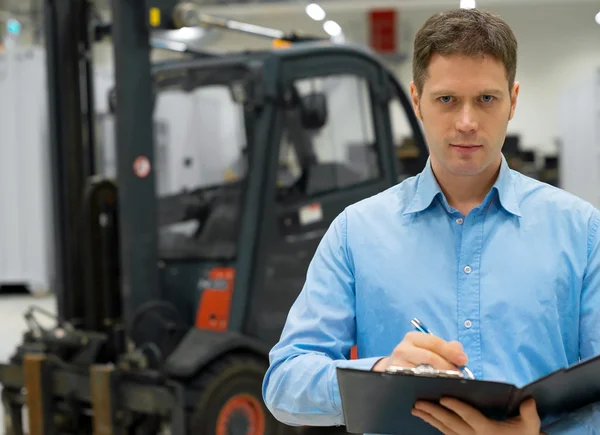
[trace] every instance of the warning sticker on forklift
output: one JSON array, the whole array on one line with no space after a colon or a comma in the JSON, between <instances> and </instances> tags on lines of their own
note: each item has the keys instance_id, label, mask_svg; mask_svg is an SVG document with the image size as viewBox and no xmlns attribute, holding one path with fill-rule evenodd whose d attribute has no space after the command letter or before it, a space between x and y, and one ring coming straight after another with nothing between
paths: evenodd
<instances>
[{"instance_id":1,"label":"warning sticker on forklift","mask_svg":"<svg viewBox=\"0 0 600 435\"><path fill-rule=\"evenodd\" d=\"M138 156L135 160L133 164L133 170L135 175L140 178L146 178L150 172L151 168L149 159L145 156Z\"/></svg>"},{"instance_id":2,"label":"warning sticker on forklift","mask_svg":"<svg viewBox=\"0 0 600 435\"><path fill-rule=\"evenodd\" d=\"M320 221L323 219L323 215L321 205L317 203L315 203L302 207L299 212L299 221L301 225L307 225L315 223Z\"/></svg>"}]
</instances>

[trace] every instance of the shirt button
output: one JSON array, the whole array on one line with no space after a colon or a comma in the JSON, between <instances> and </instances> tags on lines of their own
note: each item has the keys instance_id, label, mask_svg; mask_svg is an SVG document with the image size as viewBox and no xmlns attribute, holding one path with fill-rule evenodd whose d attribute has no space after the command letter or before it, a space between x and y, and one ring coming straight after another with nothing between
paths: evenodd
<instances>
[{"instance_id":1,"label":"shirt button","mask_svg":"<svg viewBox=\"0 0 600 435\"><path fill-rule=\"evenodd\" d=\"M458 225L462 225L464 223L464 219L462 218L458 218L457 220L456 218L456 222Z\"/></svg>"},{"instance_id":2,"label":"shirt button","mask_svg":"<svg viewBox=\"0 0 600 435\"><path fill-rule=\"evenodd\" d=\"M471 328L472 326L472 321L468 320L467 319L464 323L465 328Z\"/></svg>"},{"instance_id":3,"label":"shirt button","mask_svg":"<svg viewBox=\"0 0 600 435\"><path fill-rule=\"evenodd\" d=\"M470 266L466 266L464 267L464 271L466 274L470 274L472 272L472 268Z\"/></svg>"}]
</instances>

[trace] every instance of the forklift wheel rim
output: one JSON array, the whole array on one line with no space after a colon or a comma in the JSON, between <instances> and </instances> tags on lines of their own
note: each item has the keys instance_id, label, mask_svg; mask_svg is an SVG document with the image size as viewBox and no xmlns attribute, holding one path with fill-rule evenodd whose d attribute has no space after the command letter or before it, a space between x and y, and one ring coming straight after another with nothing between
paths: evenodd
<instances>
[{"instance_id":1,"label":"forklift wheel rim","mask_svg":"<svg viewBox=\"0 0 600 435\"><path fill-rule=\"evenodd\" d=\"M240 393L235 395L228 399L224 406L220 410L217 420L217 435L229 435L228 430L230 419L234 414L239 413L245 416L248 426L247 435L263 435L265 428L265 417L260 402L253 396L249 394L244 394Z\"/></svg>"}]
</instances>

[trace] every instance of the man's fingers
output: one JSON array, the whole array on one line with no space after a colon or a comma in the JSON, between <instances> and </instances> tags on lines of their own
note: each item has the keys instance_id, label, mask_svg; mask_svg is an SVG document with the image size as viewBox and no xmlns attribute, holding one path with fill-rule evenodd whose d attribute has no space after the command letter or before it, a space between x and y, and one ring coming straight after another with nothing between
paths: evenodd
<instances>
[{"instance_id":1,"label":"man's fingers","mask_svg":"<svg viewBox=\"0 0 600 435\"><path fill-rule=\"evenodd\" d=\"M537 409L536 403L534 399L529 399L525 401L520 405L520 415L523 421L533 426L540 426L541 422Z\"/></svg>"},{"instance_id":2,"label":"man's fingers","mask_svg":"<svg viewBox=\"0 0 600 435\"><path fill-rule=\"evenodd\" d=\"M468 360L467 356L464 352L462 345L458 342L448 342L436 336L419 332L411 332L405 335L405 339L417 347L429 350L439 355L446 360L458 366L462 366L466 365Z\"/></svg>"},{"instance_id":3,"label":"man's fingers","mask_svg":"<svg viewBox=\"0 0 600 435\"><path fill-rule=\"evenodd\" d=\"M412 414L417 417L422 419L422 420L435 428L445 435L460 435L450 429L441 422L437 420L432 416L426 412L415 409L413 409Z\"/></svg>"},{"instance_id":4,"label":"man's fingers","mask_svg":"<svg viewBox=\"0 0 600 435\"><path fill-rule=\"evenodd\" d=\"M431 416L434 420L439 422L448 429L462 435L475 435L475 432L472 427L459 416L453 412L441 406L424 401L418 401L415 405L415 410L423 412Z\"/></svg>"},{"instance_id":5,"label":"man's fingers","mask_svg":"<svg viewBox=\"0 0 600 435\"><path fill-rule=\"evenodd\" d=\"M452 398L444 398L440 400L440 404L446 408L447 408L455 413L470 426L478 431L486 427L488 420L480 411L462 402Z\"/></svg>"},{"instance_id":6,"label":"man's fingers","mask_svg":"<svg viewBox=\"0 0 600 435\"><path fill-rule=\"evenodd\" d=\"M401 355L401 359L406 361L416 366L422 364L430 365L436 369L441 370L457 370L457 367L446 360L439 355L429 350L411 345L407 344Z\"/></svg>"}]
</instances>

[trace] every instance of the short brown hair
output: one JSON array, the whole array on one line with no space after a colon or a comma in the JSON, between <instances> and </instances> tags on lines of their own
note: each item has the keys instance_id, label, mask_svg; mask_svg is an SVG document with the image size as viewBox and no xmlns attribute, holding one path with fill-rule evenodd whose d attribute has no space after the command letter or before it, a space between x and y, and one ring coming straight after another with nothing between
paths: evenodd
<instances>
[{"instance_id":1,"label":"short brown hair","mask_svg":"<svg viewBox=\"0 0 600 435\"><path fill-rule=\"evenodd\" d=\"M437 53L443 56L455 54L474 56L490 55L504 64L510 91L514 83L517 65L517 40L512 30L499 16L489 12L477 9L456 9L435 14L429 18L417 33L414 42L413 67L413 80L420 96L427 76L428 67L432 54Z\"/></svg>"}]
</instances>

